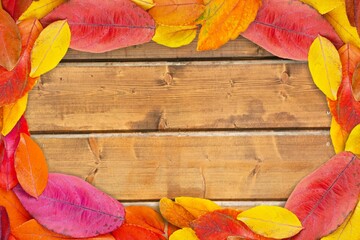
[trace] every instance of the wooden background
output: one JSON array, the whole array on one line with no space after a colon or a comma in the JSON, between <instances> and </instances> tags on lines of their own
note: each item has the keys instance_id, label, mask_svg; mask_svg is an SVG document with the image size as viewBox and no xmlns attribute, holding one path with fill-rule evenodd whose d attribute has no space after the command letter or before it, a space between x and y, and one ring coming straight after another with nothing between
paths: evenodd
<instances>
[{"instance_id":1,"label":"wooden background","mask_svg":"<svg viewBox=\"0 0 360 240\"><path fill-rule=\"evenodd\" d=\"M44 150L51 171L73 174L81 177L123 202L153 202L162 197L190 196L209 198L225 204L249 205L261 203L282 204L299 180L319 166L334 154L329 135L330 118L325 98L312 82L306 63L278 59L245 39L240 38L215 51L197 53L195 44L178 49L171 49L152 43L102 54L82 53L70 50L63 61L56 69L45 75L31 93L26 116L33 136Z\"/></svg>"}]
</instances>

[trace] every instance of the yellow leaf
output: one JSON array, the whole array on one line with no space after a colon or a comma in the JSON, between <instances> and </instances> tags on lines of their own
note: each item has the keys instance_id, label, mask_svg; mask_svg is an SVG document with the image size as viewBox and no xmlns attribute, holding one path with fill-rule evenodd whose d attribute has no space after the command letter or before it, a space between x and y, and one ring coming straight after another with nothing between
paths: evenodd
<instances>
[{"instance_id":1,"label":"yellow leaf","mask_svg":"<svg viewBox=\"0 0 360 240\"><path fill-rule=\"evenodd\" d=\"M175 48L187 45L189 44L195 39L197 30L197 26L166 26L158 25L156 28L156 32L152 40L159 44L169 47Z\"/></svg>"},{"instance_id":2,"label":"yellow leaf","mask_svg":"<svg viewBox=\"0 0 360 240\"><path fill-rule=\"evenodd\" d=\"M191 228L184 228L179 230L178 230L173 233L170 237L169 240L198 240L198 238L195 233Z\"/></svg>"},{"instance_id":3,"label":"yellow leaf","mask_svg":"<svg viewBox=\"0 0 360 240\"><path fill-rule=\"evenodd\" d=\"M345 147L345 151L348 151L353 153L359 156L360 156L360 124L353 128L346 142Z\"/></svg>"},{"instance_id":4,"label":"yellow leaf","mask_svg":"<svg viewBox=\"0 0 360 240\"><path fill-rule=\"evenodd\" d=\"M52 23L45 28L40 34L34 45L31 56L31 71L30 76L35 77L39 76L47 72L56 67L61 60L65 55L68 49L70 44L71 34L69 26L66 20L61 20Z\"/></svg>"},{"instance_id":5,"label":"yellow leaf","mask_svg":"<svg viewBox=\"0 0 360 240\"><path fill-rule=\"evenodd\" d=\"M341 128L341 126L336 122L335 118L332 118L331 126L330 130L330 134L332 141L333 146L336 154L344 151L345 147L345 144L348 138L349 134Z\"/></svg>"},{"instance_id":6,"label":"yellow leaf","mask_svg":"<svg viewBox=\"0 0 360 240\"><path fill-rule=\"evenodd\" d=\"M359 201L355 209L352 214L350 214L344 222L336 231L329 235L325 237L321 238L321 240L359 240L360 238L360 230L359 226L360 220L360 203Z\"/></svg>"},{"instance_id":7,"label":"yellow leaf","mask_svg":"<svg viewBox=\"0 0 360 240\"><path fill-rule=\"evenodd\" d=\"M351 26L347 17L345 5L341 3L341 5L330 12L324 15L328 22L332 25L339 36L343 41L345 43L350 43L355 46L360 47L360 39L358 34L356 28Z\"/></svg>"},{"instance_id":8,"label":"yellow leaf","mask_svg":"<svg viewBox=\"0 0 360 240\"><path fill-rule=\"evenodd\" d=\"M279 239L288 238L293 236L300 232L303 228L300 221L295 214L288 210L284 208L275 206L258 206L245 211L244 211L237 216L237 219L243 222L254 232L263 236L270 238Z\"/></svg>"},{"instance_id":9,"label":"yellow leaf","mask_svg":"<svg viewBox=\"0 0 360 240\"><path fill-rule=\"evenodd\" d=\"M29 7L19 18L20 21L31 18L35 18L40 19L44 17L54 9L64 2L69 1L67 0L36 0L38 1L33 1Z\"/></svg>"},{"instance_id":10,"label":"yellow leaf","mask_svg":"<svg viewBox=\"0 0 360 240\"><path fill-rule=\"evenodd\" d=\"M300 0L303 2L311 6L317 10L320 14L325 14L331 11L342 4L343 0L328 0L324 1L314 0Z\"/></svg>"},{"instance_id":11,"label":"yellow leaf","mask_svg":"<svg viewBox=\"0 0 360 240\"><path fill-rule=\"evenodd\" d=\"M197 51L210 50L214 50L220 47L226 43L231 39L234 39L238 37L240 33L244 32L250 24L255 20L257 12L261 5L261 0L213 0L206 5L205 12L201 18L203 26L202 27L199 34L199 39L197 47Z\"/></svg>"},{"instance_id":12,"label":"yellow leaf","mask_svg":"<svg viewBox=\"0 0 360 240\"><path fill-rule=\"evenodd\" d=\"M208 212L211 212L218 209L221 209L221 207L212 201L210 200L200 198L184 197L177 197L176 199L175 197L175 202L179 204L185 208L188 211L196 218L197 218L204 214Z\"/></svg>"},{"instance_id":13,"label":"yellow leaf","mask_svg":"<svg viewBox=\"0 0 360 240\"><path fill-rule=\"evenodd\" d=\"M25 95L25 96L15 102L15 103L3 106L3 116L2 123L3 127L1 131L1 135L5 136L10 132L19 120L24 113L26 109L28 98L28 94Z\"/></svg>"},{"instance_id":14,"label":"yellow leaf","mask_svg":"<svg viewBox=\"0 0 360 240\"><path fill-rule=\"evenodd\" d=\"M150 8L154 7L154 3L153 0L130 0L145 10L149 10Z\"/></svg>"},{"instance_id":15,"label":"yellow leaf","mask_svg":"<svg viewBox=\"0 0 360 240\"><path fill-rule=\"evenodd\" d=\"M308 54L308 63L309 67L313 80L318 88L331 100L337 100L337 94L342 78L342 66L339 54L337 50L333 44L327 39L323 37L319 36L313 41Z\"/></svg>"}]
</instances>

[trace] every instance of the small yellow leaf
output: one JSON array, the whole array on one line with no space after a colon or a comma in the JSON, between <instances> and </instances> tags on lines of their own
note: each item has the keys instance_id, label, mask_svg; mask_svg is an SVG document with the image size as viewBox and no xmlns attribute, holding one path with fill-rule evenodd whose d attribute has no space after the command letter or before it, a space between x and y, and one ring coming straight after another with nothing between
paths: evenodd
<instances>
[{"instance_id":1,"label":"small yellow leaf","mask_svg":"<svg viewBox=\"0 0 360 240\"><path fill-rule=\"evenodd\" d=\"M44 17L54 9L60 5L69 0L36 0L38 1L33 1L29 7L19 18L20 21L31 18L35 18L40 19Z\"/></svg>"},{"instance_id":2,"label":"small yellow leaf","mask_svg":"<svg viewBox=\"0 0 360 240\"><path fill-rule=\"evenodd\" d=\"M71 34L69 26L66 20L59 20L48 25L40 34L34 45L31 56L31 71L30 76L35 77L39 76L47 72L56 67L61 60L65 55L68 49L70 44Z\"/></svg>"},{"instance_id":3,"label":"small yellow leaf","mask_svg":"<svg viewBox=\"0 0 360 240\"><path fill-rule=\"evenodd\" d=\"M169 240L198 240L198 238L195 233L191 228L184 228L179 230L178 230L173 233L170 237Z\"/></svg>"},{"instance_id":4,"label":"small yellow leaf","mask_svg":"<svg viewBox=\"0 0 360 240\"><path fill-rule=\"evenodd\" d=\"M175 48L187 45L189 44L195 39L197 30L197 26L166 26L158 25L156 28L156 32L152 40L159 44L169 47Z\"/></svg>"},{"instance_id":5,"label":"small yellow leaf","mask_svg":"<svg viewBox=\"0 0 360 240\"><path fill-rule=\"evenodd\" d=\"M346 43L350 43L358 47L360 47L360 39L358 34L356 28L351 26L347 17L345 5L344 3L330 12L324 15L327 20L333 27L345 44Z\"/></svg>"},{"instance_id":6,"label":"small yellow leaf","mask_svg":"<svg viewBox=\"0 0 360 240\"><path fill-rule=\"evenodd\" d=\"M303 228L300 221L295 214L288 210L284 208L275 206L258 206L245 211L244 211L237 216L237 219L243 222L254 232L263 236L270 238L279 239L288 238L293 236L300 232Z\"/></svg>"},{"instance_id":7,"label":"small yellow leaf","mask_svg":"<svg viewBox=\"0 0 360 240\"><path fill-rule=\"evenodd\" d=\"M328 0L324 1L314 0L300 0L303 2L311 6L317 10L320 14L325 14L331 11L342 4L343 0Z\"/></svg>"},{"instance_id":8,"label":"small yellow leaf","mask_svg":"<svg viewBox=\"0 0 360 240\"><path fill-rule=\"evenodd\" d=\"M153 0L130 0L145 10L148 10L152 8L153 6L154 8L154 4Z\"/></svg>"},{"instance_id":9,"label":"small yellow leaf","mask_svg":"<svg viewBox=\"0 0 360 240\"><path fill-rule=\"evenodd\" d=\"M308 63L309 67L313 80L318 88L331 100L337 100L337 94L342 78L342 67L339 54L337 50L333 44L327 39L323 37L318 36L313 42L310 48L308 56Z\"/></svg>"},{"instance_id":10,"label":"small yellow leaf","mask_svg":"<svg viewBox=\"0 0 360 240\"><path fill-rule=\"evenodd\" d=\"M348 151L353 153L359 156L360 156L360 124L353 128L346 142L345 147L345 151Z\"/></svg>"},{"instance_id":11,"label":"small yellow leaf","mask_svg":"<svg viewBox=\"0 0 360 240\"><path fill-rule=\"evenodd\" d=\"M15 102L15 103L3 106L3 115L2 124L3 126L1 132L2 135L5 136L10 132L19 120L24 113L26 109L28 98L28 94L25 95L25 96Z\"/></svg>"},{"instance_id":12,"label":"small yellow leaf","mask_svg":"<svg viewBox=\"0 0 360 240\"><path fill-rule=\"evenodd\" d=\"M349 134L341 128L341 127L333 117L332 119L330 131L330 134L335 153L339 153L344 151L345 147L345 144L348 138Z\"/></svg>"},{"instance_id":13,"label":"small yellow leaf","mask_svg":"<svg viewBox=\"0 0 360 240\"><path fill-rule=\"evenodd\" d=\"M321 238L321 240L356 240L360 239L360 230L359 226L360 220L360 203L359 201L355 209L352 214L350 214L344 222L336 231L329 235L325 237Z\"/></svg>"},{"instance_id":14,"label":"small yellow leaf","mask_svg":"<svg viewBox=\"0 0 360 240\"><path fill-rule=\"evenodd\" d=\"M175 197L175 202L179 204L185 208L188 211L196 218L197 218L204 214L208 212L211 212L215 210L221 209L221 207L212 201L210 200L200 198L184 197L177 197L176 199Z\"/></svg>"}]
</instances>

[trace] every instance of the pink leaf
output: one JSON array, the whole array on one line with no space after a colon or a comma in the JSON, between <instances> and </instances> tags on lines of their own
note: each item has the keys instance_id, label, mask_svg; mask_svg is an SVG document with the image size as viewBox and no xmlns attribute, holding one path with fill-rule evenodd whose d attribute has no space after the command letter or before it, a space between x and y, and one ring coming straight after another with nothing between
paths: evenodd
<instances>
[{"instance_id":1,"label":"pink leaf","mask_svg":"<svg viewBox=\"0 0 360 240\"><path fill-rule=\"evenodd\" d=\"M298 235L292 238L298 240L314 240L319 239L335 230L345 219L349 213L353 210L357 202L360 192L360 159L351 153L347 152L343 152L335 156L311 174L303 179L296 187L289 198L285 207L297 215L301 222L304 228Z\"/></svg>"},{"instance_id":2,"label":"pink leaf","mask_svg":"<svg viewBox=\"0 0 360 240\"><path fill-rule=\"evenodd\" d=\"M6 210L5 207L1 206L0 207L0 239L3 240L8 240L10 233L10 224L8 215Z\"/></svg>"},{"instance_id":3,"label":"pink leaf","mask_svg":"<svg viewBox=\"0 0 360 240\"><path fill-rule=\"evenodd\" d=\"M302 3L298 0L263 0L263 4L259 11L256 19L242 35L275 55L284 58L299 60L307 60L309 49L313 41L319 34L331 40L337 48L341 47L343 43L329 23L314 9L307 5Z\"/></svg>"},{"instance_id":4,"label":"pink leaf","mask_svg":"<svg viewBox=\"0 0 360 240\"><path fill-rule=\"evenodd\" d=\"M102 192L83 180L79 178L62 174L49 174L48 185L42 194L36 199L27 194L19 185L14 188L14 191L25 208L39 223L51 231L72 237L80 238L91 237L111 232L120 226L124 220L125 210L121 203Z\"/></svg>"},{"instance_id":5,"label":"pink leaf","mask_svg":"<svg viewBox=\"0 0 360 240\"><path fill-rule=\"evenodd\" d=\"M44 24L47 25L54 21L61 19L67 19L71 30L72 36L70 47L77 50L92 52L103 52L113 50L119 48L145 43L151 41L155 31L155 25L154 21L148 13L129 0L103 0L99 2L98 0L71 0L61 5L40 21Z\"/></svg>"}]
</instances>

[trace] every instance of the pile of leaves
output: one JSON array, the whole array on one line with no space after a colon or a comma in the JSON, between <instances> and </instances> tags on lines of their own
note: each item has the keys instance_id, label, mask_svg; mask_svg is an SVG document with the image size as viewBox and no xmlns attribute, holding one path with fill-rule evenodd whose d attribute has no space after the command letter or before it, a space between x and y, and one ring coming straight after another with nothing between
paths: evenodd
<instances>
[{"instance_id":1,"label":"pile of leaves","mask_svg":"<svg viewBox=\"0 0 360 240\"><path fill-rule=\"evenodd\" d=\"M0 0L0 225L0 239L134 239L165 239L178 240L215 239L295 239L299 240L334 239L355 240L360 239L360 206L359 202L360 186L360 119L360 0L329 0L325 1L307 0L93 0ZM34 86L41 75L56 67L66 53L69 47L77 50L98 53L153 41L169 47L178 47L189 44L197 37L197 50L215 50L230 40L236 39L240 34L277 56L295 60L308 60L310 71L317 86L326 95L333 118L330 132L337 155L302 180L295 188L284 207L260 206L243 211L222 208L209 200L186 197L172 199L162 198L159 204L161 215L151 208L135 206L125 207L120 203L83 180L73 176L48 172L46 161L41 149L31 138L24 114L27 103L28 93Z\"/></svg>"}]
</instances>

